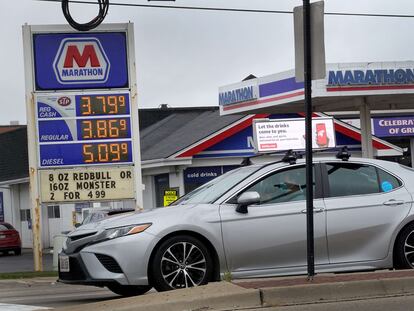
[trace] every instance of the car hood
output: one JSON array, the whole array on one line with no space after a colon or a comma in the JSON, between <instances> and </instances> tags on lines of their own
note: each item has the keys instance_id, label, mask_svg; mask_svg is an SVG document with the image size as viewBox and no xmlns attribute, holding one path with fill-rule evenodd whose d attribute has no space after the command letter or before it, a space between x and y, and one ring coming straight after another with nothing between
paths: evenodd
<instances>
[{"instance_id":1,"label":"car hood","mask_svg":"<svg viewBox=\"0 0 414 311\"><path fill-rule=\"evenodd\" d=\"M126 213L112 216L100 221L95 223L91 223L83 225L78 228L70 233L69 236L74 236L87 233L88 232L94 232L106 229L113 228L135 224L140 224L144 223L153 222L160 219L165 217L167 218L178 214L176 213L180 211L184 212L186 210L194 208L197 204L193 204L189 205L181 205L173 206L165 208L156 208L149 210L145 210L133 212Z\"/></svg>"}]
</instances>

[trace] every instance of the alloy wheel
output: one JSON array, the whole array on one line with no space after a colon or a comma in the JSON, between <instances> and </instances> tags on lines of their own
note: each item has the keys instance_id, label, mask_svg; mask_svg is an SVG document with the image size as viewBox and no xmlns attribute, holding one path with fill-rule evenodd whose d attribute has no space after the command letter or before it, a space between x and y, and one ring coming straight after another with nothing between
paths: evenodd
<instances>
[{"instance_id":1,"label":"alloy wheel","mask_svg":"<svg viewBox=\"0 0 414 311\"><path fill-rule=\"evenodd\" d=\"M409 267L414 268L414 231L411 231L407 236L404 243L404 253L407 263L411 266Z\"/></svg>"},{"instance_id":2,"label":"alloy wheel","mask_svg":"<svg viewBox=\"0 0 414 311\"><path fill-rule=\"evenodd\" d=\"M174 289L191 287L200 285L206 274L207 268L207 264L205 256L201 250L195 245L189 242L178 242L167 248L162 257L161 262L161 274L167 284Z\"/></svg>"}]
</instances>

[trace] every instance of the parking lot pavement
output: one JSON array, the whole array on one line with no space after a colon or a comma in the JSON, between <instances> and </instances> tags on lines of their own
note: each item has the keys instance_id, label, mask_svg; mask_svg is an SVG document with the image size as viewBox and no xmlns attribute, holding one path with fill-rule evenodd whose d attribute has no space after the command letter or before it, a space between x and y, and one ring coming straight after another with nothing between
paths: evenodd
<instances>
[{"instance_id":1,"label":"parking lot pavement","mask_svg":"<svg viewBox=\"0 0 414 311\"><path fill-rule=\"evenodd\" d=\"M23 249L21 256L16 256L11 252L8 254L0 254L0 273L21 272L27 272L34 271L33 253L32 249ZM43 256L43 271L53 271L53 255L47 250L45 250Z\"/></svg>"}]
</instances>

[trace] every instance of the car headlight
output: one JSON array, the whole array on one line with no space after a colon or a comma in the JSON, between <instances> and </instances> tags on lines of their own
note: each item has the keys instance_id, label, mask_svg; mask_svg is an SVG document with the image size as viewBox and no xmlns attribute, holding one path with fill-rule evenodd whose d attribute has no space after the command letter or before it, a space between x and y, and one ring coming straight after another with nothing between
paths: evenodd
<instances>
[{"instance_id":1,"label":"car headlight","mask_svg":"<svg viewBox=\"0 0 414 311\"><path fill-rule=\"evenodd\" d=\"M131 225L113 228L106 229L104 234L104 238L102 239L108 240L120 237L139 233L144 231L153 224L151 223L147 223L145 224Z\"/></svg>"}]
</instances>

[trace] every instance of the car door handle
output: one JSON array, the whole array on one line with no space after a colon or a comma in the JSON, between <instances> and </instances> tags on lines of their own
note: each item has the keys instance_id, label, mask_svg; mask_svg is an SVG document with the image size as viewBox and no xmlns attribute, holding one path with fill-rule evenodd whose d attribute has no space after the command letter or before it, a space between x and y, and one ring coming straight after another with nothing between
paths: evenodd
<instances>
[{"instance_id":1,"label":"car door handle","mask_svg":"<svg viewBox=\"0 0 414 311\"><path fill-rule=\"evenodd\" d=\"M313 209L314 213L320 213L326 210L323 208L315 208ZM300 212L306 214L307 212L307 210L305 209Z\"/></svg>"},{"instance_id":2,"label":"car door handle","mask_svg":"<svg viewBox=\"0 0 414 311\"><path fill-rule=\"evenodd\" d=\"M388 206L401 205L405 203L403 200L399 200L391 199L387 201L382 204Z\"/></svg>"}]
</instances>

